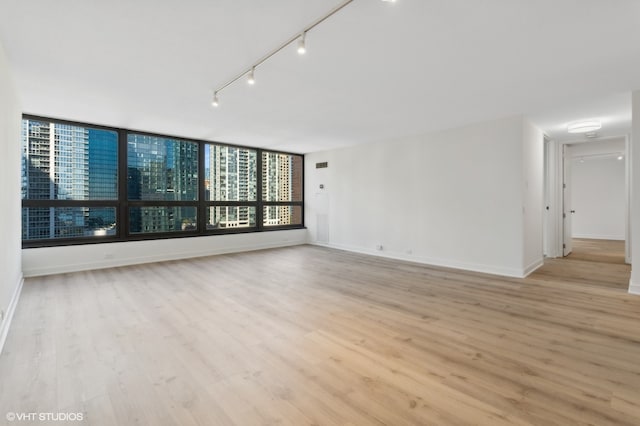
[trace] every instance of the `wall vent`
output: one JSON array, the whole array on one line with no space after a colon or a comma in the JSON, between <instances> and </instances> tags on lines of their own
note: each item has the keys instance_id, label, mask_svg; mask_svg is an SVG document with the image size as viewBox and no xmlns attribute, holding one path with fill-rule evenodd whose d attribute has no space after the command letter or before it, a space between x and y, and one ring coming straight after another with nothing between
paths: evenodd
<instances>
[{"instance_id":1,"label":"wall vent","mask_svg":"<svg viewBox=\"0 0 640 426\"><path fill-rule=\"evenodd\" d=\"M318 162L320 163L316 163L316 167L317 169L324 168L328 168L328 162Z\"/></svg>"}]
</instances>

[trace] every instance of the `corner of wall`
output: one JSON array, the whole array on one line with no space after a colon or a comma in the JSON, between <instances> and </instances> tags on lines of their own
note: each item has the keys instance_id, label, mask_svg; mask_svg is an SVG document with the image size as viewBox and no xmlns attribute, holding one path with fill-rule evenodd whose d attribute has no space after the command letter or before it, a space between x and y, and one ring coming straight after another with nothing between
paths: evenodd
<instances>
[{"instance_id":1,"label":"corner of wall","mask_svg":"<svg viewBox=\"0 0 640 426\"><path fill-rule=\"evenodd\" d=\"M630 253L632 264L632 276L629 288L629 293L640 295L640 279L634 279L634 270L640 270L640 175L639 171L640 167L640 90L636 90L632 92L632 130L628 148L630 152L629 161L631 177L630 182L630 230Z\"/></svg>"},{"instance_id":2,"label":"corner of wall","mask_svg":"<svg viewBox=\"0 0 640 426\"><path fill-rule=\"evenodd\" d=\"M17 284L13 295L3 319L0 322L0 354L1 354L6 340L8 335L9 330L16 308L23 287L24 281L24 277L21 275Z\"/></svg>"},{"instance_id":3,"label":"corner of wall","mask_svg":"<svg viewBox=\"0 0 640 426\"><path fill-rule=\"evenodd\" d=\"M0 221L3 225L0 229L0 270L2 274L0 281L0 309L4 310L0 324L0 351L8 333L10 323L16 306L23 280L21 266L21 244L20 149L20 121L22 110L18 93L10 66L3 47L0 43L0 101L0 195L3 201L3 207L0 211Z\"/></svg>"},{"instance_id":4,"label":"corner of wall","mask_svg":"<svg viewBox=\"0 0 640 426\"><path fill-rule=\"evenodd\" d=\"M543 266L544 262L544 258L540 258L524 268L523 271L522 278L525 278L534 272L538 269Z\"/></svg>"},{"instance_id":5,"label":"corner of wall","mask_svg":"<svg viewBox=\"0 0 640 426\"><path fill-rule=\"evenodd\" d=\"M543 230L543 215L544 191L543 187L544 177L544 139L543 132L525 116L522 116L522 222L522 240L523 250L522 255L523 277L527 276L540 267L544 263Z\"/></svg>"},{"instance_id":6,"label":"corner of wall","mask_svg":"<svg viewBox=\"0 0 640 426\"><path fill-rule=\"evenodd\" d=\"M638 273L637 268L632 267L631 276L629 281L629 285L628 292L630 294L636 295L640 295L640 279L639 277L640 273Z\"/></svg>"}]
</instances>

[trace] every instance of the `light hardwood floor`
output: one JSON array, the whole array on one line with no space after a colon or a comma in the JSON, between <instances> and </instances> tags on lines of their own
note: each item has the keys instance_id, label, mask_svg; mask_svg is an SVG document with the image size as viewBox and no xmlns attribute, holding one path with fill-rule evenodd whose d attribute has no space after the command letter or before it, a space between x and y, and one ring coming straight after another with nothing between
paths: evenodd
<instances>
[{"instance_id":1,"label":"light hardwood floor","mask_svg":"<svg viewBox=\"0 0 640 426\"><path fill-rule=\"evenodd\" d=\"M553 280L561 280L577 284L615 288L627 291L629 284L630 266L625 264L625 241L585 239L573 239L573 250L570 255L564 258L547 259L543 268L538 271L538 276L543 275L548 276Z\"/></svg>"},{"instance_id":2,"label":"light hardwood floor","mask_svg":"<svg viewBox=\"0 0 640 426\"><path fill-rule=\"evenodd\" d=\"M573 238L573 251L568 257L572 260L582 260L605 263L618 264L625 264L625 240L609 240L587 239Z\"/></svg>"},{"instance_id":3,"label":"light hardwood floor","mask_svg":"<svg viewBox=\"0 0 640 426\"><path fill-rule=\"evenodd\" d=\"M26 282L0 363L0 422L7 412L84 412L83 424L100 425L519 425L640 425L640 297L627 295L624 290L581 283L549 272L547 265L524 281L395 261L310 246L279 249L30 279ZM600 279L622 275L615 264L586 262L579 273Z\"/></svg>"}]
</instances>

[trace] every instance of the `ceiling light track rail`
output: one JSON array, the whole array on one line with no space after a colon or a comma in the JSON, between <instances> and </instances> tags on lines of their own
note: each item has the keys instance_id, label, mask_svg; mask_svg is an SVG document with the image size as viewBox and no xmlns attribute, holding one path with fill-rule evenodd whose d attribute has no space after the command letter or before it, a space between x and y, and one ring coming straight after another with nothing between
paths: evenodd
<instances>
[{"instance_id":1,"label":"ceiling light track rail","mask_svg":"<svg viewBox=\"0 0 640 426\"><path fill-rule=\"evenodd\" d=\"M248 75L248 84L255 84L255 72L256 68L293 43L298 41L298 48L297 50L299 54L304 54L306 50L305 43L307 33L331 17L356 0L347 0L337 6L329 12L295 34L279 46L262 57L250 67L214 90L212 104L216 108L219 104L218 96L220 92L244 77ZM389 2L393 2L396 0L382 0Z\"/></svg>"}]
</instances>

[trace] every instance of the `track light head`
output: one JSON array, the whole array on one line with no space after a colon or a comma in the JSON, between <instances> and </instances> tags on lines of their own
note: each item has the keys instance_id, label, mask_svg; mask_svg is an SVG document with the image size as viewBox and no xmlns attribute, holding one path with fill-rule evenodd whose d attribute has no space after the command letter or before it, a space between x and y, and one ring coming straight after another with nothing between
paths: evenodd
<instances>
[{"instance_id":1,"label":"track light head","mask_svg":"<svg viewBox=\"0 0 640 426\"><path fill-rule=\"evenodd\" d=\"M306 36L306 32L303 32L298 40L297 46L297 50L298 54L302 55L306 53L306 41L305 43Z\"/></svg>"},{"instance_id":2,"label":"track light head","mask_svg":"<svg viewBox=\"0 0 640 426\"><path fill-rule=\"evenodd\" d=\"M343 0L342 3L335 7L327 13L319 18L314 22L294 35L281 45L272 51L266 54L256 62L254 62L251 68L247 71L243 71L224 84L218 86L215 90L211 104L215 107L219 105L217 94L231 85L242 79L246 76L248 85L255 85L255 68L263 64L275 55L285 49L288 49L293 42L297 42L297 52L301 55L306 53L306 33L312 30L332 16L339 12L355 0ZM395 3L397 0L382 0L386 2Z\"/></svg>"}]
</instances>

